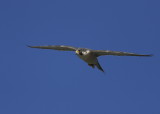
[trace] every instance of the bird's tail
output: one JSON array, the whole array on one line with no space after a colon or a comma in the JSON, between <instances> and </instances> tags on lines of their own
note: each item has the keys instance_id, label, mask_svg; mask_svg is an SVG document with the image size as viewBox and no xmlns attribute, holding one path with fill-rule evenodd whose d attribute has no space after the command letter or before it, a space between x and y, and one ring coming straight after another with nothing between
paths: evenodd
<instances>
[{"instance_id":1,"label":"bird's tail","mask_svg":"<svg viewBox=\"0 0 160 114\"><path fill-rule=\"evenodd\" d=\"M97 60L97 65L96 63L97 68L103 72L104 72L103 68L101 67L98 61Z\"/></svg>"}]
</instances>

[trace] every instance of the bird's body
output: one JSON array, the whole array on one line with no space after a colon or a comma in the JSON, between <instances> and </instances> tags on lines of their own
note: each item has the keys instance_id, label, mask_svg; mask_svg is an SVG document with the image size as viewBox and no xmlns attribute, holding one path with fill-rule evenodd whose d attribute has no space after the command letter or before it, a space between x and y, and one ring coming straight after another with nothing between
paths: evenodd
<instances>
[{"instance_id":1,"label":"bird's body","mask_svg":"<svg viewBox=\"0 0 160 114\"><path fill-rule=\"evenodd\" d=\"M85 53L80 54L80 52L78 51L76 51L76 55L83 60L89 64L95 64L97 59L94 55L90 50L86 50Z\"/></svg>"},{"instance_id":2,"label":"bird's body","mask_svg":"<svg viewBox=\"0 0 160 114\"><path fill-rule=\"evenodd\" d=\"M97 66L97 68L104 72L104 71L100 65L97 58L93 52L91 51L93 50L80 48L76 50L76 55L81 59L87 63L87 64L93 68L96 66Z\"/></svg>"},{"instance_id":3,"label":"bird's body","mask_svg":"<svg viewBox=\"0 0 160 114\"><path fill-rule=\"evenodd\" d=\"M150 56L152 55L147 55L139 54L124 52L115 51L103 50L93 50L85 48L78 48L70 46L56 45L54 46L50 45L52 46L27 46L33 48L49 49L57 50L66 51L75 51L76 55L81 59L87 63L87 64L93 68L96 66L98 69L104 72L104 71L100 65L98 61L97 57L104 55L109 55L124 56Z\"/></svg>"}]
</instances>

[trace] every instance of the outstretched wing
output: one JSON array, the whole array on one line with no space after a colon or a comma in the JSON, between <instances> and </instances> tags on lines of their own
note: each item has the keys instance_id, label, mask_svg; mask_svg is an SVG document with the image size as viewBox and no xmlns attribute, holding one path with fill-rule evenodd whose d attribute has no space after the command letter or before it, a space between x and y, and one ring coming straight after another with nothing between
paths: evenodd
<instances>
[{"instance_id":1,"label":"outstretched wing","mask_svg":"<svg viewBox=\"0 0 160 114\"><path fill-rule=\"evenodd\" d=\"M107 50L92 50L92 51L97 57L100 56L105 55L109 55L122 56L153 56L150 54L147 55L143 54L129 53L127 52L113 51Z\"/></svg>"},{"instance_id":2,"label":"outstretched wing","mask_svg":"<svg viewBox=\"0 0 160 114\"><path fill-rule=\"evenodd\" d=\"M47 49L59 50L64 51L74 51L78 48L69 46L59 45L49 45L47 46L29 46L27 47L34 48Z\"/></svg>"}]
</instances>

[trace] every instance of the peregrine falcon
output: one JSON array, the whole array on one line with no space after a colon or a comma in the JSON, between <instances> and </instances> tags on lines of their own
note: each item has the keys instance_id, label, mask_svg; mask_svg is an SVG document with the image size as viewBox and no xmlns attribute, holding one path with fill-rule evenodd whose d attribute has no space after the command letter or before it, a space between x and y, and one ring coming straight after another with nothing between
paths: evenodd
<instances>
[{"instance_id":1,"label":"peregrine falcon","mask_svg":"<svg viewBox=\"0 0 160 114\"><path fill-rule=\"evenodd\" d=\"M126 52L114 51L106 50L94 50L86 48L78 48L70 46L58 45L49 45L47 46L29 46L27 47L33 48L48 49L58 50L65 51L75 51L76 55L81 59L87 63L87 64L93 68L96 66L97 68L103 72L105 71L103 69L100 65L97 58L100 56L104 55L108 55L123 56L153 56L150 54L145 55L143 54L130 53Z\"/></svg>"}]
</instances>

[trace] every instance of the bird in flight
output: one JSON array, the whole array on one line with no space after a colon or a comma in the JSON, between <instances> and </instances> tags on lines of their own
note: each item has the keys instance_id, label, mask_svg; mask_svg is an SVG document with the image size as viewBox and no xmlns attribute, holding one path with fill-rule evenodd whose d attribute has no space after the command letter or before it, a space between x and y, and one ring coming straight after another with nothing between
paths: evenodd
<instances>
[{"instance_id":1,"label":"bird in flight","mask_svg":"<svg viewBox=\"0 0 160 114\"><path fill-rule=\"evenodd\" d=\"M107 55L122 56L153 56L150 54L147 55L143 54L130 53L126 52L115 51L105 50L94 50L86 48L78 48L70 46L58 45L50 45L46 46L27 46L31 48L47 49L57 50L64 51L75 51L76 55L81 59L87 63L87 64L93 68L96 66L97 68L103 72L104 72L104 71L100 64L99 63L97 58L100 56Z\"/></svg>"}]
</instances>

